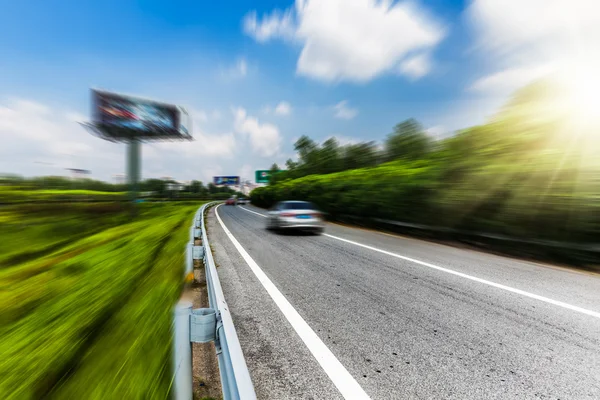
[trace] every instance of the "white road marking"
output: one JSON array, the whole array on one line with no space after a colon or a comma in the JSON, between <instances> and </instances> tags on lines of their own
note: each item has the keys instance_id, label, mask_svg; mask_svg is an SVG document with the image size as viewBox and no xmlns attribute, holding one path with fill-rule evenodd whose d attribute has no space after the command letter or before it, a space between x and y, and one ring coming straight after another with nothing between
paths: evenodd
<instances>
[{"instance_id":1,"label":"white road marking","mask_svg":"<svg viewBox=\"0 0 600 400\"><path fill-rule=\"evenodd\" d=\"M500 289L527 297L577 312L597 318L600 318L600 312L593 311L546 297L508 286L490 281L470 275L446 268L388 251L325 233L323 235L334 239L348 243L374 251L411 262L430 268L477 282ZM266 218L266 216L248 209L241 208L247 211Z\"/></svg>"},{"instance_id":2,"label":"white road marking","mask_svg":"<svg viewBox=\"0 0 600 400\"><path fill-rule=\"evenodd\" d=\"M345 399L371 399L364 390L306 322L251 257L227 228L220 217L217 206L215 213L220 224L224 231L246 262L285 317L307 347ZM253 212L250 209L245 211ZM255 213L262 216L265 215Z\"/></svg>"},{"instance_id":3,"label":"white road marking","mask_svg":"<svg viewBox=\"0 0 600 400\"><path fill-rule=\"evenodd\" d=\"M484 284L510 292L538 300L561 307L588 315L593 317L600 318L600 312L597 312L552 299L539 295L522 290L483 279L463 273L418 260L374 247L332 235L328 234L323 234L325 236L348 243L371 250L384 254L411 262L440 271Z\"/></svg>"},{"instance_id":4,"label":"white road marking","mask_svg":"<svg viewBox=\"0 0 600 400\"><path fill-rule=\"evenodd\" d=\"M240 208L248 212L255 214L259 216L264 217L266 218L267 216L263 214L250 210L240 206L239 208Z\"/></svg>"}]
</instances>

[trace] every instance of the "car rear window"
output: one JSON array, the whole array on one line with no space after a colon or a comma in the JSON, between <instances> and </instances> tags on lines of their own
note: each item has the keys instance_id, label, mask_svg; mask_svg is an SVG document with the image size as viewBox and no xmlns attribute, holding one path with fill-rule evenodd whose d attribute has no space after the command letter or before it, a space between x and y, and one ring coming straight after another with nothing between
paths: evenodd
<instances>
[{"instance_id":1,"label":"car rear window","mask_svg":"<svg viewBox=\"0 0 600 400\"><path fill-rule=\"evenodd\" d=\"M308 202L291 202L287 203L283 203L282 205L282 209L293 210L306 210L308 209L313 210L317 208L312 204L313 203Z\"/></svg>"}]
</instances>

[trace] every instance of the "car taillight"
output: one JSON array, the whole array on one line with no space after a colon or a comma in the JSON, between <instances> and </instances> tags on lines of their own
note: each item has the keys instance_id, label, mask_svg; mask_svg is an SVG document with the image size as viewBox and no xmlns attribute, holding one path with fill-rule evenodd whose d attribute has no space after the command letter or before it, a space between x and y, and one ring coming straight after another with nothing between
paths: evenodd
<instances>
[{"instance_id":1,"label":"car taillight","mask_svg":"<svg viewBox=\"0 0 600 400\"><path fill-rule=\"evenodd\" d=\"M279 215L282 217L292 217L296 215L294 213L284 212Z\"/></svg>"}]
</instances>

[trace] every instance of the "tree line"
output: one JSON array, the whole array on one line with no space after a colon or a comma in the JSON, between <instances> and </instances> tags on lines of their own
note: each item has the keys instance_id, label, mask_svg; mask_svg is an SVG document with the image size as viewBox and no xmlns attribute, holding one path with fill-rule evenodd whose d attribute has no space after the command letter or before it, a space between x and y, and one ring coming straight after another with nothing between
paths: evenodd
<instances>
[{"instance_id":1,"label":"tree line","mask_svg":"<svg viewBox=\"0 0 600 400\"><path fill-rule=\"evenodd\" d=\"M371 219L376 218L418 223L471 231L497 233L515 237L574 242L596 242L600 236L600 127L577 120L570 109L556 106L556 99L565 98L561 89L549 82L539 81L518 91L487 123L461 130L446 138L436 140L428 135L417 121L410 119L398 124L382 143L368 142L340 146L334 138L319 144L305 135L295 143L298 161L288 160L285 171L273 174L269 186L255 189L250 195L254 204L267 207L280 200L293 199L313 201L334 219L349 216Z\"/></svg>"},{"instance_id":2,"label":"tree line","mask_svg":"<svg viewBox=\"0 0 600 400\"><path fill-rule=\"evenodd\" d=\"M21 191L48 190L85 190L101 192L126 192L129 188L128 184L113 184L108 182L86 178L79 179L75 179L59 176L47 176L26 178L21 176L13 175L0 176L0 185L13 189ZM189 184L185 185L179 190L173 190L174 185L180 186L178 182L168 179L158 179L153 178L142 180L138 185L138 192L151 193L153 197L163 198L176 197L199 198L226 198L237 193L238 196L242 194L226 186L217 186L212 183L205 185L200 180L192 180Z\"/></svg>"},{"instance_id":3,"label":"tree line","mask_svg":"<svg viewBox=\"0 0 600 400\"><path fill-rule=\"evenodd\" d=\"M294 148L298 156L298 162L288 158L285 171L279 171L279 166L275 163L271 168L271 184L289 179L296 179L304 176L316 174L327 174L355 169L372 167L395 160L417 160L425 158L436 149L437 142L430 136L419 122L414 119L408 119L396 125L384 142L382 148L374 141L355 143L340 145L336 137L328 138L321 145L306 135L299 138L294 144Z\"/></svg>"}]
</instances>

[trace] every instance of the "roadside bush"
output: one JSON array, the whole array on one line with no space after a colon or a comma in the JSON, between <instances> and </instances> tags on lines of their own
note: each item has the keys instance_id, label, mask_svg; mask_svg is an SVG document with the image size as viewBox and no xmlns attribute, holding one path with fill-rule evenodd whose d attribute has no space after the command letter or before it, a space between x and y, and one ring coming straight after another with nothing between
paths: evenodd
<instances>
[{"instance_id":1,"label":"roadside bush","mask_svg":"<svg viewBox=\"0 0 600 400\"><path fill-rule=\"evenodd\" d=\"M251 202L260 207L268 208L278 201L289 200L304 200L313 202L333 220L349 216L363 218L376 218L430 225L474 232L488 232L529 239L537 239L570 242L595 242L600 235L600 187L580 182L578 186L569 185L555 176L553 191L548 190L548 179L534 178L530 175L525 185L518 176L519 165L505 165L500 168L481 167L473 169L452 184L448 184L444 169L433 163L428 168L418 164L395 162L373 168L359 169L324 175L312 175L255 189L251 192Z\"/></svg>"},{"instance_id":2,"label":"roadside bush","mask_svg":"<svg viewBox=\"0 0 600 400\"><path fill-rule=\"evenodd\" d=\"M275 185L254 189L251 194L251 203L263 207L269 207L280 200L299 199L313 202L333 218L348 215L363 217L391 218L401 216L403 220L413 221L427 219L430 211L428 194L433 188L435 181L430 169L393 163L374 168L352 170L326 175L312 175L294 180L288 180Z\"/></svg>"}]
</instances>

